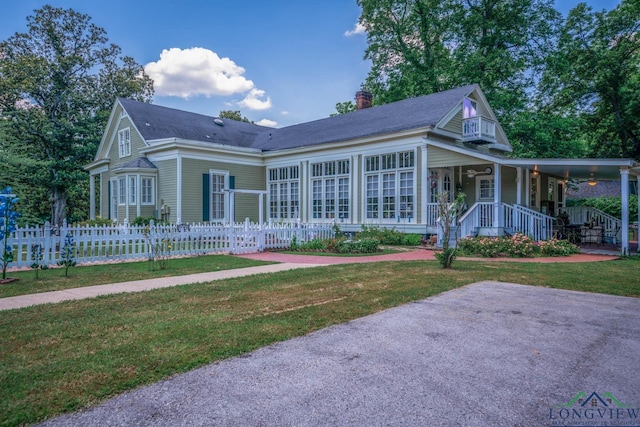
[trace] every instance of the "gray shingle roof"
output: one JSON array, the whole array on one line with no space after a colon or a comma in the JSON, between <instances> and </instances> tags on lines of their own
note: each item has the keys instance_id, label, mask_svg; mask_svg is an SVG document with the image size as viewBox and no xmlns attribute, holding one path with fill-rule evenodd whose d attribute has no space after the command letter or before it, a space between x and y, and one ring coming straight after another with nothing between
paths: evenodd
<instances>
[{"instance_id":1,"label":"gray shingle roof","mask_svg":"<svg viewBox=\"0 0 640 427\"><path fill-rule=\"evenodd\" d=\"M146 157L140 157L121 165L113 170L128 169L157 169L157 166Z\"/></svg>"},{"instance_id":2,"label":"gray shingle roof","mask_svg":"<svg viewBox=\"0 0 640 427\"><path fill-rule=\"evenodd\" d=\"M440 120L477 87L477 85L470 85L450 90L378 106L345 114L277 129L224 119L224 126L215 125L212 117L120 98L121 103L138 129L146 140L169 138L180 138L252 148L268 151L278 150L336 142L436 125Z\"/></svg>"}]
</instances>

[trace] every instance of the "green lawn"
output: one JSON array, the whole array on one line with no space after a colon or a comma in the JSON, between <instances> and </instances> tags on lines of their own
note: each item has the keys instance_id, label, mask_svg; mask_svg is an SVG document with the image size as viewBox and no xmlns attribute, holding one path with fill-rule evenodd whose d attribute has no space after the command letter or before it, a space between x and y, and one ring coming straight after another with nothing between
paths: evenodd
<instances>
[{"instance_id":1,"label":"green lawn","mask_svg":"<svg viewBox=\"0 0 640 427\"><path fill-rule=\"evenodd\" d=\"M197 257L170 259L170 268L162 270L158 269L156 264L150 264L146 261L138 262L126 262L88 266L81 266L70 268L68 272L68 278L64 276L64 267L38 271L39 278L35 279L35 271L26 270L7 273L7 277L17 278L20 280L0 286L0 298L21 295L98 285L145 279L191 274L248 267L273 263L258 261L226 255L209 255Z\"/></svg>"},{"instance_id":2,"label":"green lawn","mask_svg":"<svg viewBox=\"0 0 640 427\"><path fill-rule=\"evenodd\" d=\"M266 345L436 294L477 281L492 280L627 296L640 297L640 260L635 258L607 262L538 264L534 263L503 263L487 261L456 261L453 270L441 270L435 261L391 262L339 265L296 270L200 284L187 285L133 294L123 294L1 312L0 318L0 425L16 425L33 423L61 413L77 410L123 392L211 362L241 354Z\"/></svg>"}]
</instances>

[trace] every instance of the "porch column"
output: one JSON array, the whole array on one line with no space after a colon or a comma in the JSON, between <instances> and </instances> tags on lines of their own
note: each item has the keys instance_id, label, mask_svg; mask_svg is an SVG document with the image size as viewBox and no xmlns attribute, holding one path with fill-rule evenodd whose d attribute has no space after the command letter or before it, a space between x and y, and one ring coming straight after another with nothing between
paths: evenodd
<instances>
[{"instance_id":1,"label":"porch column","mask_svg":"<svg viewBox=\"0 0 640 427\"><path fill-rule=\"evenodd\" d=\"M516 204L521 205L522 205L522 186L523 188L522 181L522 168L517 166L516 171L516 186L517 184L516 193Z\"/></svg>"},{"instance_id":2,"label":"porch column","mask_svg":"<svg viewBox=\"0 0 640 427\"><path fill-rule=\"evenodd\" d=\"M349 223L354 224L358 224L359 214L359 208L362 201L362 197L358 197L358 189L361 181L359 171L359 156L354 154L351 158L351 186L350 184L352 210Z\"/></svg>"},{"instance_id":3,"label":"porch column","mask_svg":"<svg viewBox=\"0 0 640 427\"><path fill-rule=\"evenodd\" d=\"M629 227L629 169L620 169L621 179L621 190L622 212L622 225L621 236L622 240L621 247L621 251L622 255L629 255L629 239L628 235Z\"/></svg>"},{"instance_id":4,"label":"porch column","mask_svg":"<svg viewBox=\"0 0 640 427\"><path fill-rule=\"evenodd\" d=\"M96 175L92 174L90 176L90 218L91 220L95 220L96 215L95 214L95 179Z\"/></svg>"},{"instance_id":5,"label":"porch column","mask_svg":"<svg viewBox=\"0 0 640 427\"><path fill-rule=\"evenodd\" d=\"M494 195L493 218L493 227L495 228L500 227L503 222L501 217L501 187L502 189L501 180L501 165L497 163L494 163Z\"/></svg>"},{"instance_id":6,"label":"porch column","mask_svg":"<svg viewBox=\"0 0 640 427\"><path fill-rule=\"evenodd\" d=\"M427 144L421 146L421 171L420 175L421 185L421 189L420 193L421 199L420 208L421 206L421 210L420 221L422 225L427 224L427 214L428 192L428 185L429 171L427 165L428 160L427 149Z\"/></svg>"},{"instance_id":7,"label":"porch column","mask_svg":"<svg viewBox=\"0 0 640 427\"><path fill-rule=\"evenodd\" d=\"M300 212L299 217L303 223L310 222L308 211L309 211L310 200L309 195L309 161L302 161L300 164Z\"/></svg>"}]
</instances>

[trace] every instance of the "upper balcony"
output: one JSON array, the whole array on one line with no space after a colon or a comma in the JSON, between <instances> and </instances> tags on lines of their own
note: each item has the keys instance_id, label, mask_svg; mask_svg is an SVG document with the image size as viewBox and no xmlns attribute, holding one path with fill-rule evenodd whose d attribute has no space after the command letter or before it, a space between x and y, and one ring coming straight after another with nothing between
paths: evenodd
<instances>
[{"instance_id":1,"label":"upper balcony","mask_svg":"<svg viewBox=\"0 0 640 427\"><path fill-rule=\"evenodd\" d=\"M463 119L462 128L462 142L466 143L483 144L497 143L495 132L496 128L496 122L491 119L481 116L474 117Z\"/></svg>"}]
</instances>

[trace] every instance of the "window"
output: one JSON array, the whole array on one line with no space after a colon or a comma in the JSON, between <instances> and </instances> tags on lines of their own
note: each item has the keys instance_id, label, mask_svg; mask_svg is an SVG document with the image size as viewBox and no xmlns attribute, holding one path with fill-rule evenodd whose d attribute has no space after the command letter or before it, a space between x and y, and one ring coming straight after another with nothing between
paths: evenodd
<instances>
[{"instance_id":1,"label":"window","mask_svg":"<svg viewBox=\"0 0 640 427\"><path fill-rule=\"evenodd\" d=\"M400 172L400 218L410 218L413 213L414 196L413 195L413 172Z\"/></svg>"},{"instance_id":2,"label":"window","mask_svg":"<svg viewBox=\"0 0 640 427\"><path fill-rule=\"evenodd\" d=\"M378 175L371 175L366 177L366 193L366 199L367 219L377 219L378 217L379 200L378 185Z\"/></svg>"},{"instance_id":3,"label":"window","mask_svg":"<svg viewBox=\"0 0 640 427\"><path fill-rule=\"evenodd\" d=\"M130 132L129 127L118 132L119 148L119 158L125 157L131 155L131 151Z\"/></svg>"},{"instance_id":4,"label":"window","mask_svg":"<svg viewBox=\"0 0 640 427\"><path fill-rule=\"evenodd\" d=\"M273 168L268 170L269 186L269 217L273 219L295 219L299 217L299 166L287 166L285 167Z\"/></svg>"},{"instance_id":5,"label":"window","mask_svg":"<svg viewBox=\"0 0 640 427\"><path fill-rule=\"evenodd\" d=\"M463 117L464 119L476 117L477 115L477 105L476 101L468 98L465 98L463 102Z\"/></svg>"},{"instance_id":6,"label":"window","mask_svg":"<svg viewBox=\"0 0 640 427\"><path fill-rule=\"evenodd\" d=\"M479 179L479 200L489 201L494 199L494 178L493 177L489 178L483 178Z\"/></svg>"},{"instance_id":7,"label":"window","mask_svg":"<svg viewBox=\"0 0 640 427\"><path fill-rule=\"evenodd\" d=\"M330 161L319 163L315 163L311 165L312 177L317 179L311 179L312 209L312 217L315 219L348 219L350 215L350 200L349 196L350 188L349 183L350 161L346 160Z\"/></svg>"},{"instance_id":8,"label":"window","mask_svg":"<svg viewBox=\"0 0 640 427\"><path fill-rule=\"evenodd\" d=\"M125 177L120 177L118 180L118 202L121 206L126 204L126 193L127 195L126 186L126 181Z\"/></svg>"},{"instance_id":9,"label":"window","mask_svg":"<svg viewBox=\"0 0 640 427\"><path fill-rule=\"evenodd\" d=\"M389 221L395 218L409 218L414 216L415 195L414 180L415 155L413 151L390 153L365 157L365 172L366 194L366 219L381 219Z\"/></svg>"},{"instance_id":10,"label":"window","mask_svg":"<svg viewBox=\"0 0 640 427\"><path fill-rule=\"evenodd\" d=\"M211 210L211 220L225 220L225 195L224 191L225 187L225 179L226 175L213 173L211 175L211 189L212 193L211 202L212 203Z\"/></svg>"},{"instance_id":11,"label":"window","mask_svg":"<svg viewBox=\"0 0 640 427\"><path fill-rule=\"evenodd\" d=\"M129 176L129 204L131 205L135 205L136 203L136 195L137 193L136 188L137 180L137 176Z\"/></svg>"},{"instance_id":12,"label":"window","mask_svg":"<svg viewBox=\"0 0 640 427\"><path fill-rule=\"evenodd\" d=\"M141 204L146 205L154 205L154 178L150 177L141 177Z\"/></svg>"}]
</instances>

